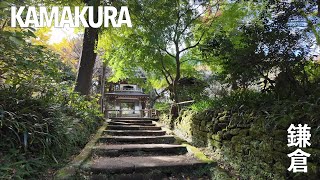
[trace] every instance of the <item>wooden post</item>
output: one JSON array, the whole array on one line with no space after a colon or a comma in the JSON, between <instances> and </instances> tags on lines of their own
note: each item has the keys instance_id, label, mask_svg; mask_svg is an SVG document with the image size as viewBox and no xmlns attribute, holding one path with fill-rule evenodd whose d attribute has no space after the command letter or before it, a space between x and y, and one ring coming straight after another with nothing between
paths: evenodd
<instances>
[{"instance_id":1,"label":"wooden post","mask_svg":"<svg viewBox=\"0 0 320 180\"><path fill-rule=\"evenodd\" d=\"M144 110L140 112L142 112L142 115L140 116L144 117L145 115L145 111L144 111L146 108L146 102L144 100L139 102L141 102L141 109Z\"/></svg>"}]
</instances>

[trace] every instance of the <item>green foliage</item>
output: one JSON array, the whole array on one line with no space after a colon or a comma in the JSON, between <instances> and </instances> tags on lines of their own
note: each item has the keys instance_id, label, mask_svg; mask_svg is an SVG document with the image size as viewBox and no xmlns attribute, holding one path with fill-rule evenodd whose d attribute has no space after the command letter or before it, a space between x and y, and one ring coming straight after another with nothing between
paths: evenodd
<instances>
[{"instance_id":1,"label":"green foliage","mask_svg":"<svg viewBox=\"0 0 320 180\"><path fill-rule=\"evenodd\" d=\"M170 109L170 105L171 104L167 103L156 102L154 106L154 108L160 112L161 113L169 113Z\"/></svg>"},{"instance_id":2,"label":"green foliage","mask_svg":"<svg viewBox=\"0 0 320 180\"><path fill-rule=\"evenodd\" d=\"M34 175L39 175L39 171L54 167L53 163L58 163L65 162L69 156L84 145L90 136L101 122L101 116L97 102L98 98L93 98L89 101L85 99L77 94L73 93L71 89L59 84L52 84L52 86L42 90L41 93L36 93L38 89L28 86L20 85L16 87L9 85L0 88L0 137L2 140L0 144L0 154L4 154L1 159L0 172L4 177L23 178L34 177ZM30 94L38 94L31 97ZM14 156L16 158L9 158ZM12 154L13 152L18 155Z\"/></svg>"},{"instance_id":3,"label":"green foliage","mask_svg":"<svg viewBox=\"0 0 320 180\"><path fill-rule=\"evenodd\" d=\"M102 116L99 110L98 97L83 97L73 92L73 83L75 76L70 67L64 64L56 54L49 52L44 46L37 46L30 43L30 38L35 37L32 28L26 29L14 29L7 27L0 29L0 50L2 54L0 58L0 166L0 179L19 179L34 178L41 179L41 171L61 165L66 162L71 155L85 144L90 136L101 123Z\"/></svg>"},{"instance_id":4,"label":"green foliage","mask_svg":"<svg viewBox=\"0 0 320 180\"><path fill-rule=\"evenodd\" d=\"M102 49L108 51L105 55L105 59L114 70L111 81L117 81L128 78L132 79L136 73L136 69L142 70L144 74L147 78L147 82L141 83L141 85L150 88L164 89L167 88L170 93L171 98L177 94L175 89L180 78L187 77L197 77L198 73L196 69L199 59L186 53L200 43L196 43L201 40L200 36L208 29L208 25L201 22L201 14L204 12L198 12L196 8L190 5L190 1L184 0L173 1L161 0L155 1L143 0L141 1L125 1L115 2L116 7L123 4L129 6L131 18L134 24L133 28L122 28L115 30L109 27L101 36L102 43L99 43Z\"/></svg>"},{"instance_id":5,"label":"green foliage","mask_svg":"<svg viewBox=\"0 0 320 180\"><path fill-rule=\"evenodd\" d=\"M56 163L64 163L70 155L83 146L84 146L90 136L101 122L101 116L98 105L92 102L97 102L97 98L88 101L79 95L74 93L69 89L65 91L61 88L55 96L46 94L42 96L31 97L24 92L31 90L26 87L21 86L18 88L6 88L2 87L0 90L0 100L1 104L0 109L0 137L2 140L0 144L1 149L0 154L5 154L0 159L1 163L0 168L2 176L11 176L14 178L23 178L34 177L34 175L40 175L39 171L54 167Z\"/></svg>"},{"instance_id":6,"label":"green foliage","mask_svg":"<svg viewBox=\"0 0 320 180\"><path fill-rule=\"evenodd\" d=\"M30 177L34 177L32 175L38 173L34 170L37 169L43 169L44 166L46 166L44 161L42 163L40 158L32 158L26 159L26 158L23 153L22 153L18 150L14 149L10 149L5 155L1 155L0 163L1 161L0 170L0 178L3 179L23 179L27 177L32 178Z\"/></svg>"},{"instance_id":7,"label":"green foliage","mask_svg":"<svg viewBox=\"0 0 320 180\"><path fill-rule=\"evenodd\" d=\"M238 22L231 27L228 23L222 23L226 28L217 31L213 31L211 35L207 37L207 45L202 47L202 51L205 57L211 59L210 65L215 69L220 66L219 76L232 85L233 89L242 88L247 88L251 85L261 85L261 90L266 91L272 90L279 92L286 90L291 91L283 93L290 95L303 95L308 94L304 90L310 88L308 78L305 71L305 66L309 66L312 62L309 61L311 54L311 45L306 45L301 41L307 41L313 45L311 31L309 28L304 28L301 23L297 25L292 22L292 17L304 18L303 11L307 14L313 13L314 2L307 3L303 3L295 1L290 3L285 3L277 1L271 1L265 4L252 3L254 8L248 10L254 14L245 13L235 18ZM225 10L220 18L220 21L228 18L233 13L246 8L236 3L229 8ZM285 88L280 86L284 84L288 85Z\"/></svg>"},{"instance_id":8,"label":"green foliage","mask_svg":"<svg viewBox=\"0 0 320 180\"><path fill-rule=\"evenodd\" d=\"M179 100L180 102L194 100L198 101L199 100L204 98L205 97L203 93L205 88L208 86L208 83L203 80L190 77L192 78L183 78L179 80L178 87Z\"/></svg>"},{"instance_id":9,"label":"green foliage","mask_svg":"<svg viewBox=\"0 0 320 180\"><path fill-rule=\"evenodd\" d=\"M191 109L197 112L201 112L206 110L212 107L212 102L213 104L212 100L203 100L199 101L195 103L190 106Z\"/></svg>"}]
</instances>

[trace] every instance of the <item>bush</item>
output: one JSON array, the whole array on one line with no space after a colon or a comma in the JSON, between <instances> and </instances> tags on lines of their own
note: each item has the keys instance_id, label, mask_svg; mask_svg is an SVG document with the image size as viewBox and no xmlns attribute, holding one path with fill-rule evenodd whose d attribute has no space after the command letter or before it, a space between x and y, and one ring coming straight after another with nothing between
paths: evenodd
<instances>
[{"instance_id":1,"label":"bush","mask_svg":"<svg viewBox=\"0 0 320 180\"><path fill-rule=\"evenodd\" d=\"M74 74L68 66L62 63L57 55L47 51L45 47L32 45L26 40L34 35L29 29L23 29L18 31L0 31L0 52L4 52L0 59L0 158L0 179L23 179L30 178L43 179L40 173L49 168L60 166L67 161L70 156L85 145L91 135L101 123L102 115L99 110L98 97L83 97L73 92Z\"/></svg>"},{"instance_id":2,"label":"bush","mask_svg":"<svg viewBox=\"0 0 320 180\"><path fill-rule=\"evenodd\" d=\"M201 112L208 109L212 106L213 102L212 100L203 100L198 102L197 102L191 105L190 108L195 111L197 112Z\"/></svg>"},{"instance_id":3,"label":"bush","mask_svg":"<svg viewBox=\"0 0 320 180\"><path fill-rule=\"evenodd\" d=\"M90 136L101 123L101 115L97 103L92 103L98 100L93 98L89 101L78 95L69 91L60 89L54 97L42 96L28 96L25 92L29 90L24 87L14 88L6 88L2 87L0 91L0 100L1 104L0 109L0 154L2 154L0 161L0 179L9 177L16 178L25 178L32 177L40 171L52 166L54 163L63 162L73 153L80 148L84 146Z\"/></svg>"},{"instance_id":4,"label":"bush","mask_svg":"<svg viewBox=\"0 0 320 180\"><path fill-rule=\"evenodd\" d=\"M154 106L155 110L156 109L161 113L169 113L170 111L170 104L168 103L156 102Z\"/></svg>"}]
</instances>

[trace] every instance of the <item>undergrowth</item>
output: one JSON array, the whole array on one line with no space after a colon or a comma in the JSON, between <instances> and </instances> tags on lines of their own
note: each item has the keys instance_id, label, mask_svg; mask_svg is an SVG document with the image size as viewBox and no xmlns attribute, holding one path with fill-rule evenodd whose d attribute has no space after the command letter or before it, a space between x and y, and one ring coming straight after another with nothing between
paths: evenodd
<instances>
[{"instance_id":1,"label":"undergrowth","mask_svg":"<svg viewBox=\"0 0 320 180\"><path fill-rule=\"evenodd\" d=\"M102 115L99 110L98 97L83 97L73 91L75 76L71 68L63 63L57 55L48 51L45 47L41 46L32 45L28 39L35 37L31 29L22 29L18 31L4 30L0 32L0 52L4 52L0 58L0 179L45 179L56 168L65 164L70 158L75 153L84 146L92 134L102 122Z\"/></svg>"},{"instance_id":2,"label":"undergrowth","mask_svg":"<svg viewBox=\"0 0 320 180\"><path fill-rule=\"evenodd\" d=\"M50 100L45 96L33 97L24 93L23 88L4 88L2 87L0 91L0 100L1 104L0 109L0 179L20 179L31 178L35 175L39 175L41 171L63 164L71 155L84 146L90 136L101 122L100 114L97 105L86 100L82 97L76 94L71 93L63 95L59 94ZM60 98L64 99L63 102Z\"/></svg>"}]
</instances>

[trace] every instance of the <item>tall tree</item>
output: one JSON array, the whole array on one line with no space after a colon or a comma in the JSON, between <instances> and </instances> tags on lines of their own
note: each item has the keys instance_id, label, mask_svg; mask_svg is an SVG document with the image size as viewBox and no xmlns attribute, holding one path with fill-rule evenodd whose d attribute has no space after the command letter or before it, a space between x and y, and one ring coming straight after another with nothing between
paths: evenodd
<instances>
[{"instance_id":1,"label":"tall tree","mask_svg":"<svg viewBox=\"0 0 320 180\"><path fill-rule=\"evenodd\" d=\"M87 27L85 29L83 41L83 47L81 56L80 63L77 76L75 90L76 91L83 95L88 95L90 92L91 87L92 83L93 70L97 54L95 51L98 39L98 36L99 28ZM94 20L96 21L98 17L98 13L97 9L100 4L100 0L85 0L85 3L90 6L94 6Z\"/></svg>"}]
</instances>

